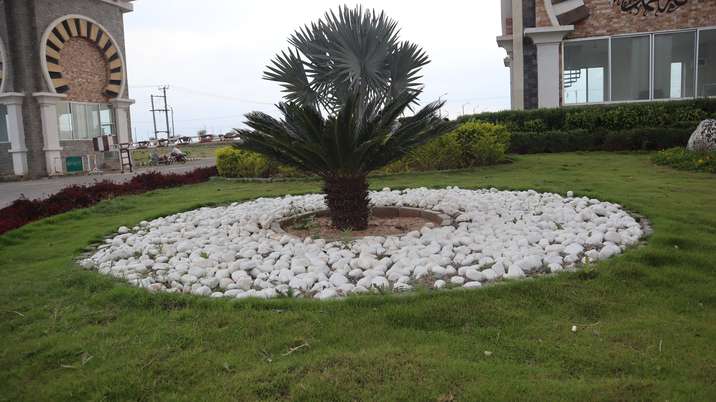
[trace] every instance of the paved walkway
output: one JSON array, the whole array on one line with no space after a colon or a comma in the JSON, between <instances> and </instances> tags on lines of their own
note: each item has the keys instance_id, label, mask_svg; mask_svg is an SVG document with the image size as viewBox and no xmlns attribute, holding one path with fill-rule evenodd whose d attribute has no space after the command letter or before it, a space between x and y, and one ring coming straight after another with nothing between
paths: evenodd
<instances>
[{"instance_id":1,"label":"paved walkway","mask_svg":"<svg viewBox=\"0 0 716 402\"><path fill-rule=\"evenodd\" d=\"M215 164L215 159L200 159L202 160L191 161L184 164L180 164L165 166L137 168L133 173L109 173L100 175L82 176L66 176L23 181L0 183L0 208L6 207L22 195L29 199L45 198L53 194L70 185L87 185L99 181L108 180L113 182L120 183L127 181L135 175L152 171L156 171L164 173L182 173L193 170L200 167L209 167Z\"/></svg>"}]
</instances>

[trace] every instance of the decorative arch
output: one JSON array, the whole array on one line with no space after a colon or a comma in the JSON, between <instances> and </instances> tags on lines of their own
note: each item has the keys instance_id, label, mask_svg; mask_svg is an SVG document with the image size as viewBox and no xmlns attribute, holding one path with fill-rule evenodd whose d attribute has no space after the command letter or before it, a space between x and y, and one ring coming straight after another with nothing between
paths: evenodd
<instances>
[{"instance_id":1,"label":"decorative arch","mask_svg":"<svg viewBox=\"0 0 716 402\"><path fill-rule=\"evenodd\" d=\"M83 38L93 43L97 46L107 63L109 70L109 78L103 94L109 98L118 98L124 91L126 80L126 74L124 58L115 40L102 25L87 17L76 15L69 15L56 20L51 24L43 35L42 60L48 85L55 93L64 93L69 90L71 84L63 75L64 71L60 63L60 53L66 42L75 37Z\"/></svg>"},{"instance_id":2,"label":"decorative arch","mask_svg":"<svg viewBox=\"0 0 716 402\"><path fill-rule=\"evenodd\" d=\"M2 38L0 38L0 93L4 92L4 66L6 63L6 53Z\"/></svg>"}]
</instances>

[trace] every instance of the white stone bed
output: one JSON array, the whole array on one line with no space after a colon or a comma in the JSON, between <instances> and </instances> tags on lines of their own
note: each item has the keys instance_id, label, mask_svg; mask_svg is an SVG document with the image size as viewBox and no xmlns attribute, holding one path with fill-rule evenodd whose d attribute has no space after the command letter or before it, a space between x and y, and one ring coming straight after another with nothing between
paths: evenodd
<instances>
[{"instance_id":1,"label":"white stone bed","mask_svg":"<svg viewBox=\"0 0 716 402\"><path fill-rule=\"evenodd\" d=\"M579 264L609 258L636 244L644 234L641 225L618 205L593 199L530 191L467 190L450 187L436 190L422 188L399 191L387 189L369 194L374 206L408 206L438 211L453 217L453 225L436 227L431 224L402 236L367 237L349 242L327 242L321 239L302 239L271 231L271 222L297 214L325 209L324 196L319 194L266 198L220 207L207 207L141 223L132 229L121 227L115 237L106 240L90 257L79 261L83 267L126 280L132 284L153 291L181 292L204 296L238 298L310 297L328 299L359 293L409 291L419 284L435 288L478 288L490 282L563 271Z\"/></svg>"}]
</instances>

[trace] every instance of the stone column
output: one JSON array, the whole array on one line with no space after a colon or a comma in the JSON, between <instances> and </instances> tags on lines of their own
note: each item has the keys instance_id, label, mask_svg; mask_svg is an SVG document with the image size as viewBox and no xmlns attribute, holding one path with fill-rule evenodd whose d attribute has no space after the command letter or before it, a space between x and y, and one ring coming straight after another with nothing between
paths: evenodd
<instances>
[{"instance_id":1,"label":"stone column","mask_svg":"<svg viewBox=\"0 0 716 402\"><path fill-rule=\"evenodd\" d=\"M117 144L131 143L132 141L129 117L130 115L130 106L136 102L132 99L120 98L111 99L110 102L114 110L116 134L117 134Z\"/></svg>"},{"instance_id":2,"label":"stone column","mask_svg":"<svg viewBox=\"0 0 716 402\"><path fill-rule=\"evenodd\" d=\"M563 39L566 35L574 30L574 26L570 25L568 26L529 28L525 30L526 36L530 37L537 47L538 81L538 108L555 108L560 106L561 78L560 47Z\"/></svg>"},{"instance_id":3,"label":"stone column","mask_svg":"<svg viewBox=\"0 0 716 402\"><path fill-rule=\"evenodd\" d=\"M22 113L22 106L25 95L24 93L4 93L0 95L0 104L6 105L7 113L7 117L8 135L11 146L9 152L12 156L13 164L13 171L16 176L24 176L28 174L27 150L25 140L25 136Z\"/></svg>"},{"instance_id":4,"label":"stone column","mask_svg":"<svg viewBox=\"0 0 716 402\"><path fill-rule=\"evenodd\" d=\"M524 30L523 11L523 0L512 0L512 11L513 35L511 66L512 81L511 96L511 102L512 110L524 110Z\"/></svg>"},{"instance_id":5,"label":"stone column","mask_svg":"<svg viewBox=\"0 0 716 402\"><path fill-rule=\"evenodd\" d=\"M43 150L45 154L47 173L49 176L58 175L62 175L64 171L61 156L62 147L60 146L58 120L57 113L57 103L65 99L67 95L53 93L39 92L33 94L40 106L41 112L43 139Z\"/></svg>"}]
</instances>

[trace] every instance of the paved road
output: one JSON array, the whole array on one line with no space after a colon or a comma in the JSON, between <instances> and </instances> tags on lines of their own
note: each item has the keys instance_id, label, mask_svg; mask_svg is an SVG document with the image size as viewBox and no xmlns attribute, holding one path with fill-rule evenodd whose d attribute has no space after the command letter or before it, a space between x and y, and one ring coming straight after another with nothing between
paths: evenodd
<instances>
[{"instance_id":1,"label":"paved road","mask_svg":"<svg viewBox=\"0 0 716 402\"><path fill-rule=\"evenodd\" d=\"M215 165L215 159L202 159L181 164L167 166L136 168L133 174L111 173L99 175L85 176L66 176L14 182L0 183L0 208L4 208L22 195L29 199L45 198L57 192L63 188L72 185L83 185L92 184L97 181L108 180L119 183L127 181L137 174L153 171L158 171L164 173L183 173L201 167L207 167Z\"/></svg>"}]
</instances>

